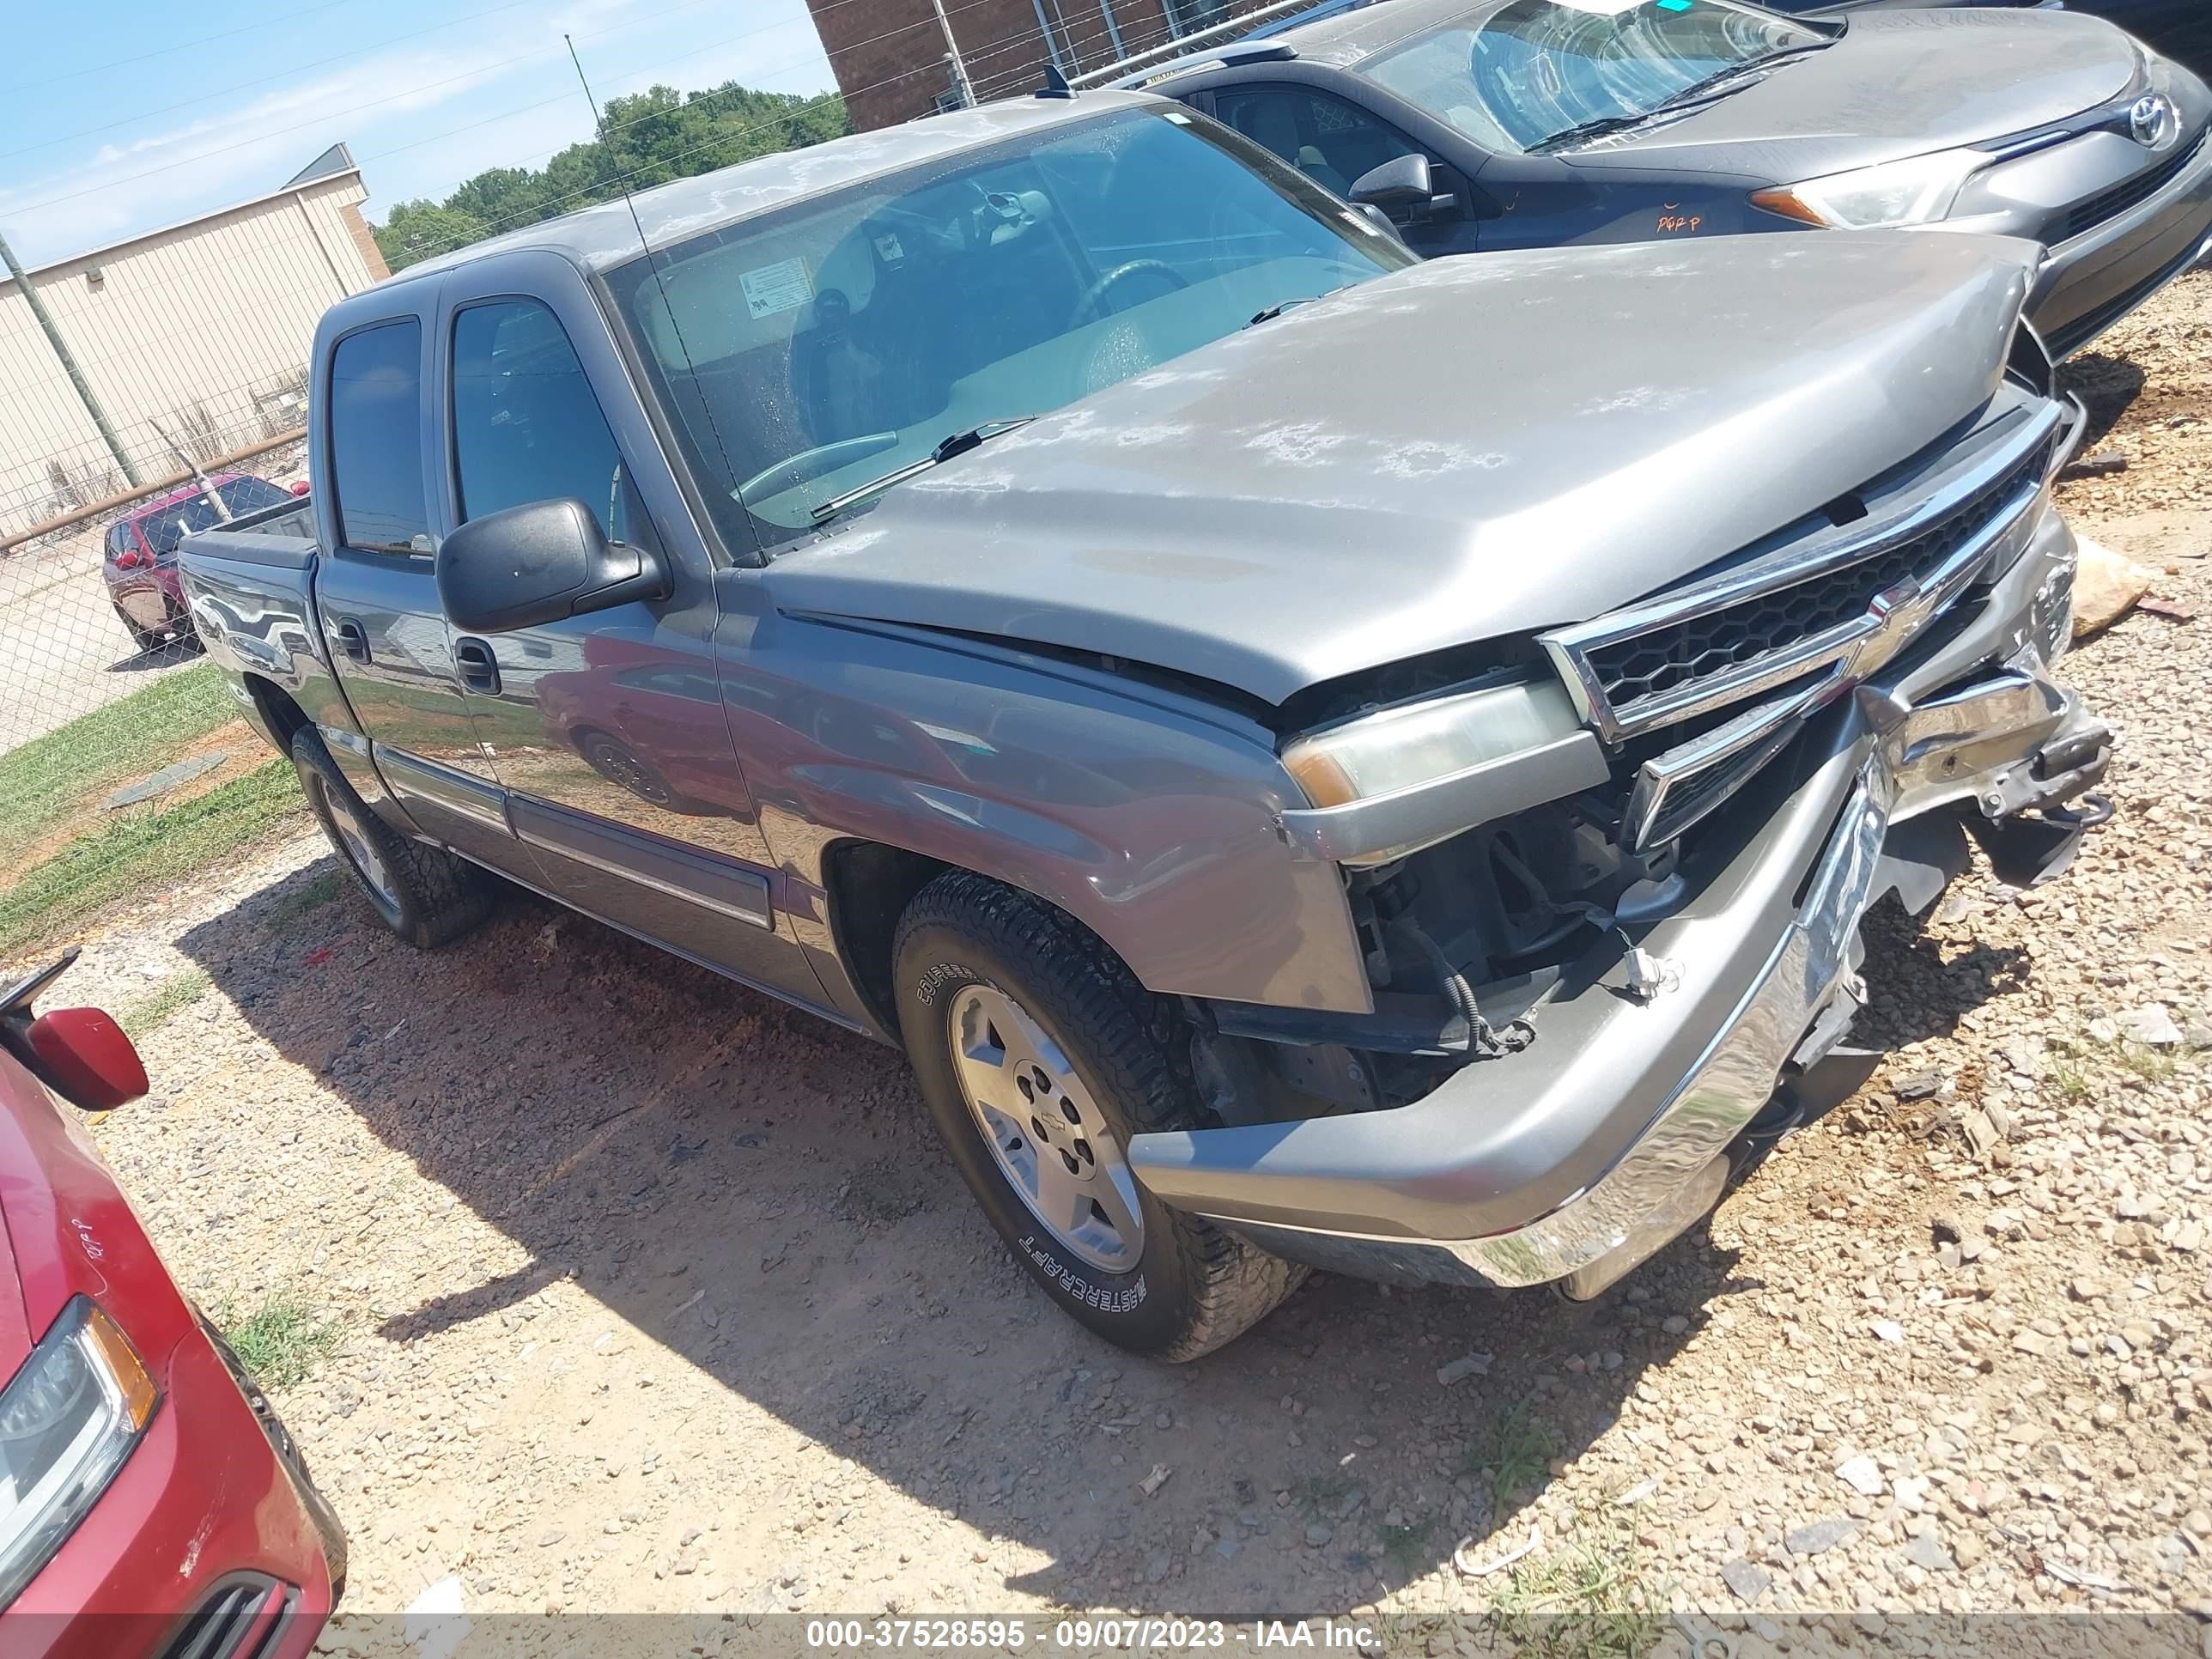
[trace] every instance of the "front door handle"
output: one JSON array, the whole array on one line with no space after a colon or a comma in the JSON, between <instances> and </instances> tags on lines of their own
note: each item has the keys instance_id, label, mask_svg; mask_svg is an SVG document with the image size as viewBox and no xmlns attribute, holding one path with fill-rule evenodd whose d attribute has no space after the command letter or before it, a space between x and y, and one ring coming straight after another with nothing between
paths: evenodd
<instances>
[{"instance_id":1,"label":"front door handle","mask_svg":"<svg viewBox=\"0 0 2212 1659\"><path fill-rule=\"evenodd\" d=\"M370 662L370 652L365 631L358 620L349 617L341 617L335 620L334 630L336 637L345 656L350 660L364 664Z\"/></svg>"},{"instance_id":2,"label":"front door handle","mask_svg":"<svg viewBox=\"0 0 2212 1659\"><path fill-rule=\"evenodd\" d=\"M463 686L467 691L487 696L498 696L501 690L500 674L495 654L488 642L475 638L462 638L455 641L453 653Z\"/></svg>"}]
</instances>

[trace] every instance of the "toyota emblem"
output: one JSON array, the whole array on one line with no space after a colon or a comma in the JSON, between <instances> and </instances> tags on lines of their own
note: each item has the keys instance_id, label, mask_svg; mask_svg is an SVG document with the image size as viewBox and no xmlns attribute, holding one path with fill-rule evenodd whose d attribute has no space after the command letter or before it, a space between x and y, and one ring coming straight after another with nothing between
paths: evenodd
<instances>
[{"instance_id":1,"label":"toyota emblem","mask_svg":"<svg viewBox=\"0 0 2212 1659\"><path fill-rule=\"evenodd\" d=\"M2132 106L2128 116L2130 133L2135 140L2148 149L2164 149L2178 137L2178 126L2172 106L2164 95L2152 93L2140 99Z\"/></svg>"}]
</instances>

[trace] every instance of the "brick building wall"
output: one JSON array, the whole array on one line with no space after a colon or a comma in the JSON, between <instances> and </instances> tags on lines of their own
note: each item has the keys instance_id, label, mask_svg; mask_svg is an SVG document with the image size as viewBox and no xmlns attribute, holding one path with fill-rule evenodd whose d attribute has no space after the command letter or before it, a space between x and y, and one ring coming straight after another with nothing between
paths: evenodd
<instances>
[{"instance_id":1,"label":"brick building wall","mask_svg":"<svg viewBox=\"0 0 2212 1659\"><path fill-rule=\"evenodd\" d=\"M944 0L946 16L980 102L1025 94L1042 83L1046 64L1054 62L1069 76L1093 69L1249 10L1264 0ZM952 105L955 96L944 37L929 0L808 0L855 129L868 130L895 125Z\"/></svg>"}]
</instances>

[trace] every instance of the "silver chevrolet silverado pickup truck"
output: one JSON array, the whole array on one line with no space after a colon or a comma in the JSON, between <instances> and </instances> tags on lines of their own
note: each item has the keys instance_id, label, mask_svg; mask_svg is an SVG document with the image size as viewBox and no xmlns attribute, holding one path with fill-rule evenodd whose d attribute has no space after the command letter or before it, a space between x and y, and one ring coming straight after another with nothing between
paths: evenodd
<instances>
[{"instance_id":1,"label":"silver chevrolet silverado pickup truck","mask_svg":"<svg viewBox=\"0 0 2212 1659\"><path fill-rule=\"evenodd\" d=\"M452 940L486 913L499 874L908 1052L954 1164L1017 1255L1066 1311L1132 1349L1186 1358L1224 1342L1274 1306L1308 1267L1595 1295L1706 1212L1742 1159L1799 1110L1860 1002L1858 922L1885 894L1924 907L1979 842L2008 880L2055 873L2083 832L2110 736L2051 672L2069 637L2074 545L2046 487L2077 427L2021 310L2037 252L2005 239L1870 234L1519 253L1420 264L1384 229L1228 131L1165 101L1115 93L1007 103L742 165L480 245L343 301L319 328L311 393L313 535L211 531L183 552L193 619L251 720L295 759L309 801L384 922L424 946Z\"/></svg>"}]
</instances>

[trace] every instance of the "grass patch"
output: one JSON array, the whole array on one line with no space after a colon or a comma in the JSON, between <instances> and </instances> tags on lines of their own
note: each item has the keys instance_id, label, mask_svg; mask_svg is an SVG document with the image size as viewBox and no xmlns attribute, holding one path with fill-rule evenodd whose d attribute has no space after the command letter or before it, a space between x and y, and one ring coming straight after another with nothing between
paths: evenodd
<instances>
[{"instance_id":1,"label":"grass patch","mask_svg":"<svg viewBox=\"0 0 2212 1659\"><path fill-rule=\"evenodd\" d=\"M1547 1468L1554 1444L1550 1429L1531 1415L1527 1402L1522 1401L1502 1411L1487 1431L1475 1437L1468 1448L1468 1468L1488 1474L1494 1516L1503 1516L1512 1498L1523 1487L1533 1487Z\"/></svg>"},{"instance_id":2,"label":"grass patch","mask_svg":"<svg viewBox=\"0 0 2212 1659\"><path fill-rule=\"evenodd\" d=\"M1425 1547L1437 1523L1432 1516L1401 1525L1383 1525L1381 1529L1384 1552L1403 1576L1410 1579L1419 1574L1426 1564Z\"/></svg>"},{"instance_id":3,"label":"grass patch","mask_svg":"<svg viewBox=\"0 0 2212 1659\"><path fill-rule=\"evenodd\" d=\"M2112 1047L2112 1056L2122 1068L2147 1081L2160 1082L2172 1079L2181 1067L2179 1059L2173 1050L2123 1040Z\"/></svg>"},{"instance_id":4,"label":"grass patch","mask_svg":"<svg viewBox=\"0 0 2212 1659\"><path fill-rule=\"evenodd\" d=\"M1338 1508L1352 1490L1352 1482L1339 1475L1309 1475L1303 1478L1295 1485L1293 1502L1309 1521L1334 1521Z\"/></svg>"},{"instance_id":5,"label":"grass patch","mask_svg":"<svg viewBox=\"0 0 2212 1659\"><path fill-rule=\"evenodd\" d=\"M1663 1624L1667 1597L1653 1579L1631 1520L1607 1508L1584 1512L1564 1537L1514 1565L1492 1598L1492 1609L1506 1650L1551 1659L1634 1659L1655 1645Z\"/></svg>"},{"instance_id":6,"label":"grass patch","mask_svg":"<svg viewBox=\"0 0 2212 1659\"><path fill-rule=\"evenodd\" d=\"M125 1006L116 1018L125 1033L136 1041L154 1031L176 1014L199 1000L213 985L206 972L195 967L170 976L147 996Z\"/></svg>"},{"instance_id":7,"label":"grass patch","mask_svg":"<svg viewBox=\"0 0 2212 1659\"><path fill-rule=\"evenodd\" d=\"M216 1309L214 1319L237 1356L265 1389L282 1389L299 1384L336 1350L343 1337L339 1326L316 1315L305 1304L285 1293L272 1294L252 1313L241 1316L228 1304Z\"/></svg>"},{"instance_id":8,"label":"grass patch","mask_svg":"<svg viewBox=\"0 0 2212 1659\"><path fill-rule=\"evenodd\" d=\"M27 871L15 885L0 895L0 956L45 939L103 906L185 875L261 839L278 824L304 815L304 803L291 763L279 757L244 775L165 811L120 818L96 834L82 837Z\"/></svg>"},{"instance_id":9,"label":"grass patch","mask_svg":"<svg viewBox=\"0 0 2212 1659\"><path fill-rule=\"evenodd\" d=\"M239 708L214 665L204 663L173 673L0 757L0 869L7 868L49 828L80 806L87 795L156 769L175 757L179 748L239 716Z\"/></svg>"},{"instance_id":10,"label":"grass patch","mask_svg":"<svg viewBox=\"0 0 2212 1659\"><path fill-rule=\"evenodd\" d=\"M328 869L301 884L274 902L263 924L270 932L284 932L307 914L337 899L345 890L346 879L342 872Z\"/></svg>"},{"instance_id":11,"label":"grass patch","mask_svg":"<svg viewBox=\"0 0 2212 1659\"><path fill-rule=\"evenodd\" d=\"M2062 1061L2054 1064L2050 1074L2052 1085L2061 1098L2069 1103L2077 1103L2089 1097L2093 1091L2093 1085L2088 1077L2073 1065Z\"/></svg>"}]
</instances>

